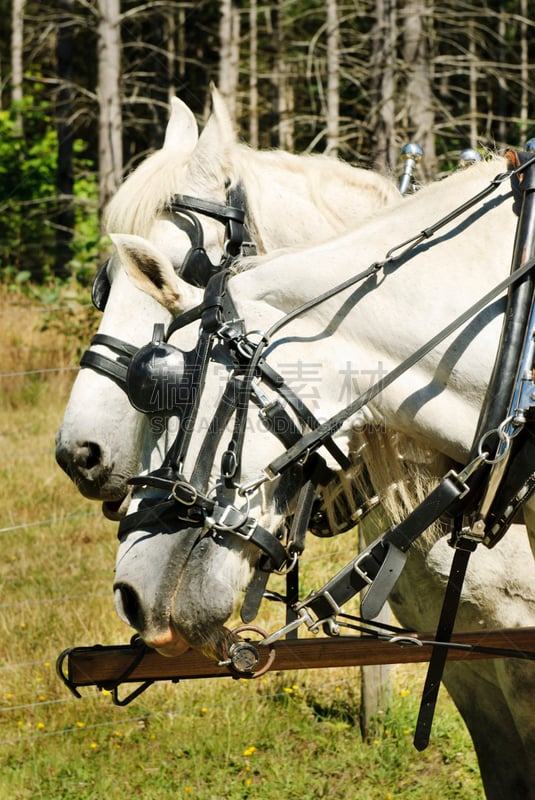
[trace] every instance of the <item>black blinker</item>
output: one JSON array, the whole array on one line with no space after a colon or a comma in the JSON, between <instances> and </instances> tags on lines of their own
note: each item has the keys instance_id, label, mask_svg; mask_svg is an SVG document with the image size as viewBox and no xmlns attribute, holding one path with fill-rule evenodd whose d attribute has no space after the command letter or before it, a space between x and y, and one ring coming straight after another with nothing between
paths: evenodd
<instances>
[{"instance_id":1,"label":"black blinker","mask_svg":"<svg viewBox=\"0 0 535 800\"><path fill-rule=\"evenodd\" d=\"M187 401L189 394L189 384L183 380L186 371L184 352L164 341L163 325L157 323L154 327L153 340L138 351L131 359L126 376L126 389L129 400L133 407L140 412L149 414L174 410Z\"/></svg>"},{"instance_id":2,"label":"black blinker","mask_svg":"<svg viewBox=\"0 0 535 800\"><path fill-rule=\"evenodd\" d=\"M107 271L109 260L106 260L99 268L92 285L91 294L92 303L99 311L104 312L111 288L111 286Z\"/></svg>"}]
</instances>

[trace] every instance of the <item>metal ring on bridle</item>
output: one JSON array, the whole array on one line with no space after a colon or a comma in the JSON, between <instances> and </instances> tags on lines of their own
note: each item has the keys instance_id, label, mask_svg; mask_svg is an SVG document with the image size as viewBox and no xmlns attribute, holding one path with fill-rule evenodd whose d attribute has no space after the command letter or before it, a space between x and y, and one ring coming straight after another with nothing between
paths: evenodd
<instances>
[{"instance_id":1,"label":"metal ring on bridle","mask_svg":"<svg viewBox=\"0 0 535 800\"><path fill-rule=\"evenodd\" d=\"M241 355L247 358L251 358L262 342L266 347L270 340L263 331L254 329L254 330L246 332L236 343L236 348ZM258 342L253 342L247 337L256 334L259 336Z\"/></svg>"},{"instance_id":2,"label":"metal ring on bridle","mask_svg":"<svg viewBox=\"0 0 535 800\"><path fill-rule=\"evenodd\" d=\"M299 557L298 553L294 552L289 563L287 567L281 569L273 570L271 571L275 574L283 576L287 574L292 571L296 564ZM290 553L287 554L290 555Z\"/></svg>"}]
</instances>

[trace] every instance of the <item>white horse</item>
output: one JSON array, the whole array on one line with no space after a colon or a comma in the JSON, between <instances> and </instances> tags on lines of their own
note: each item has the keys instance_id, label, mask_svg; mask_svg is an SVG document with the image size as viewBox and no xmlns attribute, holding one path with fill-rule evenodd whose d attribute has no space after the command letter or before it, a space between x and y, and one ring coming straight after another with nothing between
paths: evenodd
<instances>
[{"instance_id":1,"label":"white horse","mask_svg":"<svg viewBox=\"0 0 535 800\"><path fill-rule=\"evenodd\" d=\"M406 359L426 341L498 283L509 272L516 222L508 183L502 183L492 197L448 224L439 235L396 263L389 262L361 284L357 284L291 320L266 346L267 363L307 397L318 419L328 418L382 374ZM505 303L502 297L491 302L343 425L334 436L339 446L350 455L357 477L364 460L381 505L361 523L370 542L392 520L401 519L451 467L466 463L498 345ZM262 551L208 516L197 522L184 521L185 505L172 517L159 517L157 512L124 528L116 566L115 586L117 611L151 645L170 655L190 644L218 658L225 654L234 636L224 625L242 598ZM357 231L302 252L244 261L245 270L229 279L228 290L247 329L266 332L285 314L383 258L386 251L428 226L482 189L506 164L496 159L429 186L399 206L382 211ZM443 679L472 735L488 800L533 800L535 796L535 666L519 659L447 664ZM491 551L479 546L472 558L460 605L457 628L470 630L535 624L534 566L525 528L516 525ZM300 470L256 482L285 447L249 413L239 483L248 500L240 510L273 534L281 531L294 506ZM453 552L440 529L428 532L411 547L405 568L389 599L402 625L415 630L435 629ZM145 240L129 235L114 236L120 260L137 283L173 312L192 306L191 288L178 278L166 257L155 253L147 269ZM179 465L186 481L207 459L206 434L233 365L215 349L209 364L199 413L189 446ZM240 506L243 499L227 486L219 466L232 434L232 419L210 456L206 494L224 507ZM156 440L149 435L145 442L145 471L158 470L176 432L175 428ZM162 490L138 486L126 520ZM181 347L197 338L197 324L176 335ZM260 382L258 396L273 399L273 388Z\"/></svg>"},{"instance_id":2,"label":"white horse","mask_svg":"<svg viewBox=\"0 0 535 800\"><path fill-rule=\"evenodd\" d=\"M278 151L257 151L237 142L236 134L221 96L213 89L213 112L200 137L192 111L176 97L173 101L163 148L150 156L126 179L107 209L107 230L143 236L144 257L148 264L158 252L177 270L181 270L194 233L189 216L169 212L168 205L177 193L230 206L235 191L244 203L248 231L259 254L271 253L278 248L315 243L354 228L385 204L400 202L402 197L393 182L374 173L323 156L298 156ZM142 436L145 420L130 405L123 391L106 376L84 368L77 377L57 438L56 454L58 462L86 497L104 500L103 513L115 519L127 490L126 479L138 471L140 454L134 445ZM153 321L169 322L169 313L128 281L115 257L111 258L106 275L112 287L98 332L140 346L150 339ZM210 217L198 215L208 256L217 264L224 247L224 226ZM118 357L106 345L96 344L92 350L114 360ZM190 286L187 299L193 303L202 293ZM166 296L166 306L175 311L175 299Z\"/></svg>"}]
</instances>

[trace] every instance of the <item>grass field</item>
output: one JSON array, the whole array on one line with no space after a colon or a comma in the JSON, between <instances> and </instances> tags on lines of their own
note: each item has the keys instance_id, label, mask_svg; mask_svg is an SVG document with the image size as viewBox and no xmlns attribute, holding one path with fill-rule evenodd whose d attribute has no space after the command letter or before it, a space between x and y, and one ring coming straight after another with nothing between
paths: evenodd
<instances>
[{"instance_id":1,"label":"grass field","mask_svg":"<svg viewBox=\"0 0 535 800\"><path fill-rule=\"evenodd\" d=\"M430 748L418 754L411 743L425 667L400 665L392 671L391 701L374 722L369 741L363 742L359 730L359 669L271 673L256 681L210 680L156 685L126 708L114 707L108 694L83 689L83 699L74 698L55 674L55 659L61 651L70 646L128 642L131 633L115 615L111 593L117 526L101 517L99 505L83 499L54 463L54 438L75 372L67 368L75 366L86 312L69 297L58 297L51 330L40 331L44 318L50 319L50 305L28 300L16 293L0 291L1 387L1 446L0 475L2 491L0 588L0 799L31 800L113 800L124 797L163 800L191 797L200 800L354 800L482 798L481 784L469 737L447 694L442 691ZM305 581L317 586L337 564L346 562L353 542L346 538L311 542L304 571ZM267 608L258 624L273 626L275 612Z\"/></svg>"}]
</instances>

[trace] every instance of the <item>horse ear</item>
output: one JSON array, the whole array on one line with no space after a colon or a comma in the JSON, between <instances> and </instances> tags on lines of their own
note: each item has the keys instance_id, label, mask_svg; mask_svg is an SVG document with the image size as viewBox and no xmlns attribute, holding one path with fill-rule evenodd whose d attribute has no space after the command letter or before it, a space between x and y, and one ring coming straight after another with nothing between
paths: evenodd
<instances>
[{"instance_id":1,"label":"horse ear","mask_svg":"<svg viewBox=\"0 0 535 800\"><path fill-rule=\"evenodd\" d=\"M139 236L127 234L110 234L111 239L117 250L122 265L130 279L136 287L153 298L174 315L178 314L201 303L204 291L185 282L176 275L170 260L147 240Z\"/></svg>"},{"instance_id":2,"label":"horse ear","mask_svg":"<svg viewBox=\"0 0 535 800\"><path fill-rule=\"evenodd\" d=\"M212 112L211 119L218 123L219 129L225 132L227 140L234 142L236 139L236 133L235 126L222 94L218 90L214 83L210 83L210 88L212 104Z\"/></svg>"},{"instance_id":3,"label":"horse ear","mask_svg":"<svg viewBox=\"0 0 535 800\"><path fill-rule=\"evenodd\" d=\"M198 144L193 155L194 159L203 165L203 172L214 175L219 183L221 178L221 172L226 173L229 167L230 157L230 150L237 140L236 129L222 95L211 83L212 112L199 138Z\"/></svg>"},{"instance_id":4,"label":"horse ear","mask_svg":"<svg viewBox=\"0 0 535 800\"><path fill-rule=\"evenodd\" d=\"M166 150L175 150L183 152L186 158L191 155L197 144L199 136L197 122L192 112L186 104L177 97L172 97L171 102L170 118L167 125L163 149Z\"/></svg>"}]
</instances>

